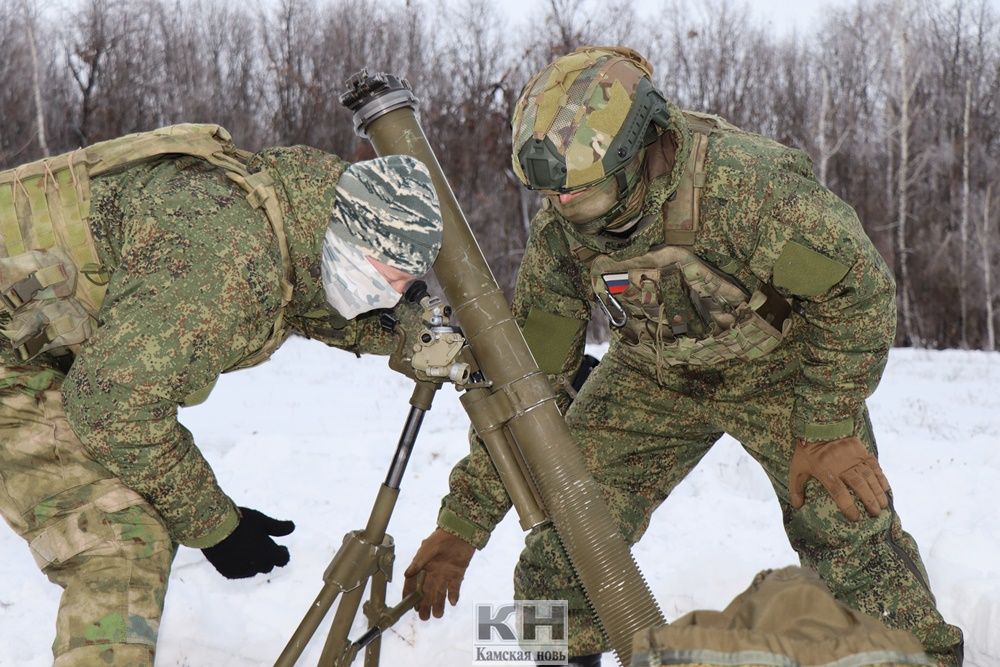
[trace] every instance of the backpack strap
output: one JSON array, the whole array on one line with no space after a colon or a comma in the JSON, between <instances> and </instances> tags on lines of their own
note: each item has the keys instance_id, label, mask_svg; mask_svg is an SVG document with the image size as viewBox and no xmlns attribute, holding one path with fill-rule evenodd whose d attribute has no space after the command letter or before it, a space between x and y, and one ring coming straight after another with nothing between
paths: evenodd
<instances>
[{"instance_id":1,"label":"backpack strap","mask_svg":"<svg viewBox=\"0 0 1000 667\"><path fill-rule=\"evenodd\" d=\"M293 296L293 275L281 206L273 179L265 172L251 174L245 165L251 154L236 148L228 131L215 124L180 124L100 142L81 149L0 172L0 259L14 266L28 255L36 264L4 285L0 293L0 305L9 312L20 311L41 291L67 281L66 277L34 256L41 251L64 250L71 262L66 265L84 279L75 281L74 297L83 305L86 316L95 318L104 298L109 277L100 260L88 220L90 211L90 179L117 172L153 159L171 156L193 156L218 167L245 193L248 201L256 209L263 209L278 243L282 263L281 306L270 336L262 348L239 362L236 367L240 368L259 363L268 357L287 336L284 325L284 311ZM33 356L58 339L67 339L66 326L53 326L53 317L44 331L22 341L21 352Z\"/></svg>"},{"instance_id":2,"label":"backpack strap","mask_svg":"<svg viewBox=\"0 0 1000 667\"><path fill-rule=\"evenodd\" d=\"M228 177L248 192L247 199L254 208L263 208L278 241L283 269L281 285L282 289L281 307L275 320L270 337L261 348L238 362L231 370L237 370L254 366L268 359L289 335L284 325L286 307L292 299L294 284L288 242L285 234L282 214L274 182L270 174L265 171L245 175L232 170L226 170Z\"/></svg>"},{"instance_id":3,"label":"backpack strap","mask_svg":"<svg viewBox=\"0 0 1000 667\"><path fill-rule=\"evenodd\" d=\"M229 132L220 126L212 124L179 124L144 133L131 135L92 146L87 152L95 161L90 171L90 175L98 175L163 155L174 154L188 155L200 158L221 169L227 177L245 192L248 202L256 209L263 209L278 242L282 264L281 307L274 323L270 337L261 348L238 362L232 370L253 366L266 360L288 336L284 326L284 310L292 298L294 282L287 238L285 233L283 216L272 176L264 171L251 174L244 163L252 155L235 147Z\"/></svg>"},{"instance_id":4,"label":"backpack strap","mask_svg":"<svg viewBox=\"0 0 1000 667\"><path fill-rule=\"evenodd\" d=\"M707 133L696 130L692 132L692 148L674 195L664 203L662 210L662 218L664 226L664 243L677 246L693 246L696 239L699 227L700 205L701 194L705 184L705 164L709 137Z\"/></svg>"}]
</instances>

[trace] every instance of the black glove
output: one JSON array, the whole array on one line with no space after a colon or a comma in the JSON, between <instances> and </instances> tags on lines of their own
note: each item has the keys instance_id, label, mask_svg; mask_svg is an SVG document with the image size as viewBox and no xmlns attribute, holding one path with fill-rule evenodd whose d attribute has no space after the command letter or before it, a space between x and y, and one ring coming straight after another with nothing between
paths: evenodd
<instances>
[{"instance_id":1,"label":"black glove","mask_svg":"<svg viewBox=\"0 0 1000 667\"><path fill-rule=\"evenodd\" d=\"M270 536L286 536L296 528L293 522L273 519L256 510L238 507L241 519L235 530L218 544L201 550L206 558L224 577L231 579L249 578L257 574L271 572L275 566L285 566L289 561L288 549L275 543Z\"/></svg>"}]
</instances>

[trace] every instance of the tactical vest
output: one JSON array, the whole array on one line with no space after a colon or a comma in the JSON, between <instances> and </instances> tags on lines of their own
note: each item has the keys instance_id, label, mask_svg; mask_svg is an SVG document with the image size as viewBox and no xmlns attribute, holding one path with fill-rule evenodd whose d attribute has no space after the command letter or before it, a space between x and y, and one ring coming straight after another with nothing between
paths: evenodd
<instances>
[{"instance_id":1,"label":"tactical vest","mask_svg":"<svg viewBox=\"0 0 1000 667\"><path fill-rule=\"evenodd\" d=\"M756 280L748 271L741 272L746 283L729 274L739 266L732 260L720 270L691 251L695 242L700 224L700 196L705 183L705 164L710 134L719 129L736 129L718 117L685 112L692 134L692 149L682 172L675 196L664 204L660 217L666 243L652 247L642 256L620 260L585 247L569 236L572 254L588 269L590 282L599 306L608 317L613 331L642 356L671 365L713 365L736 359L751 360L760 358L779 346L791 326L790 303L769 284ZM746 282L754 283L749 290Z\"/></svg>"},{"instance_id":2,"label":"tactical vest","mask_svg":"<svg viewBox=\"0 0 1000 667\"><path fill-rule=\"evenodd\" d=\"M278 241L283 265L281 308L265 346L239 361L231 370L248 367L265 361L285 338L283 315L292 295L291 263L277 194L272 179L266 172L249 173L245 165L251 154L235 148L226 129L213 124L182 124L142 133L132 134L0 172L0 316L5 320L2 334L9 339L18 358L25 362L46 351L57 355L76 351L93 333L110 277L107 268L102 266L89 224L91 179L166 156L191 156L200 158L223 170L245 193L252 207L263 209Z\"/></svg>"}]
</instances>

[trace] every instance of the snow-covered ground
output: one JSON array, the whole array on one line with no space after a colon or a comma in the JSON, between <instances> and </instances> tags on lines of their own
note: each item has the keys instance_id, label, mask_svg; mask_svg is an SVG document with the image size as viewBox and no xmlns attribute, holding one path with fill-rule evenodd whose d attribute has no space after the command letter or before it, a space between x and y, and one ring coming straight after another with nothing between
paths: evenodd
<instances>
[{"instance_id":1,"label":"snow-covered ground","mask_svg":"<svg viewBox=\"0 0 1000 667\"><path fill-rule=\"evenodd\" d=\"M265 577L233 582L222 579L196 550L182 548L175 562L161 633L157 666L270 666L320 589L322 572L347 531L363 527L379 484L383 481L408 408L409 384L377 358L360 358L301 340L292 340L265 366L223 377L208 402L181 415L235 501L296 522L297 531L282 541L291 547L292 564ZM881 454L905 526L919 542L943 614L966 631L968 667L996 667L1000 660L1000 354L895 350L880 389L870 401ZM732 439L721 441L659 511L635 554L669 620L695 608L720 608L746 587L757 570L796 562L782 531L778 506L763 473ZM523 538L512 513L495 533L486 549L475 556L457 608L448 608L445 619L423 624L412 614L395 626L383 643L383 665L468 665L472 658L472 602L510 599L511 574ZM390 586L390 601L399 600L403 570L423 537L431 531L450 467L464 453L467 421L453 389L445 387L428 415L407 472L390 532L397 543L397 578ZM20 539L4 528L0 533L0 665L23 667L47 665L59 592L39 573ZM317 664L319 647L314 645L300 664Z\"/></svg>"}]
</instances>

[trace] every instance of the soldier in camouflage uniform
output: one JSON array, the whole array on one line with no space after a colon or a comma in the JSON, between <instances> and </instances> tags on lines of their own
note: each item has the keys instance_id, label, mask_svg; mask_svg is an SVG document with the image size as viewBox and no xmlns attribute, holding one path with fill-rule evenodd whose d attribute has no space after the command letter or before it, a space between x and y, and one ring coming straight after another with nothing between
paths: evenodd
<instances>
[{"instance_id":1,"label":"soldier in camouflage uniform","mask_svg":"<svg viewBox=\"0 0 1000 667\"><path fill-rule=\"evenodd\" d=\"M816 181L807 155L760 136L739 130L717 117L681 111L652 86L650 64L628 48L584 48L554 61L527 84L514 110L513 169L525 185L548 196L534 219L517 280L513 309L538 363L561 390L566 419L628 542L640 539L654 510L724 433L732 434L765 469L780 502L787 536L804 564L816 569L838 599L895 627L911 631L943 666L961 663L962 633L939 615L915 542L902 528L879 464L865 402L879 381L895 331L894 280L851 208ZM471 453L454 468L434 533L422 544L406 576L426 571L421 616L442 615L446 593L453 604L474 548L482 548L511 504L483 446L474 440ZM530 533L515 572L515 595L528 599L567 599L570 604L570 654L588 658L579 664L596 664L607 647L553 530L545 526ZM609 351L571 404L570 382L583 356L586 326L594 303L608 315L613 330Z\"/></svg>"},{"instance_id":2,"label":"soldier in camouflage uniform","mask_svg":"<svg viewBox=\"0 0 1000 667\"><path fill-rule=\"evenodd\" d=\"M5 250L0 269L8 335L34 306L58 304L58 286L31 293L30 281L48 282L44 271L12 282L10 271L26 258L60 253L59 242L81 232L94 243L100 267L78 267L81 281L99 272L107 288L89 339L68 349L48 342L39 353L36 338L0 341L0 513L29 544L36 561L50 579L64 588L53 649L57 666L151 665L172 560L179 544L203 550L209 561L227 578L249 577L288 563L288 551L271 537L289 534L295 525L237 505L219 486L212 470L177 417L178 407L204 399L220 373L263 360L292 332L356 353L388 354L393 344L372 309L394 306L409 280L428 271L440 245L442 221L426 167L412 158L394 157L350 165L334 155L303 146L269 149L252 156L232 148L222 130L212 126L217 146L195 158L188 130L177 135L172 128L112 141L127 155L138 150L136 139L174 142L161 154L87 180L84 171L62 180L61 158L0 174L0 225ZM92 165L114 152L102 144L79 153L79 164ZM67 223L82 200L77 194L90 194L83 228ZM48 201L29 197L36 186L49 193ZM16 217L1 205L14 204ZM42 172L40 183L27 176Z\"/></svg>"}]
</instances>

